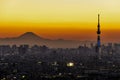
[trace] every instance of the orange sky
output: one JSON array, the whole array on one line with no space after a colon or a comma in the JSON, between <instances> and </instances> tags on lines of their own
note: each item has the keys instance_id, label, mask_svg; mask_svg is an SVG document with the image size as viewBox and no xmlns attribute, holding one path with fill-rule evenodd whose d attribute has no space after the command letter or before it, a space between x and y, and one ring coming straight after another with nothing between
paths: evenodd
<instances>
[{"instance_id":1,"label":"orange sky","mask_svg":"<svg viewBox=\"0 0 120 80\"><path fill-rule=\"evenodd\" d=\"M100 13L101 15L101 26L102 34L101 34L103 42L104 41L119 41L119 37L118 36L120 33L120 8L119 10L120 4L120 0L0 0L0 37L11 37L18 36L23 33L29 31L34 32L41 36L45 38L55 39L64 38L62 39L82 40L96 40L97 34L96 36L97 22L97 14Z\"/></svg>"}]
</instances>

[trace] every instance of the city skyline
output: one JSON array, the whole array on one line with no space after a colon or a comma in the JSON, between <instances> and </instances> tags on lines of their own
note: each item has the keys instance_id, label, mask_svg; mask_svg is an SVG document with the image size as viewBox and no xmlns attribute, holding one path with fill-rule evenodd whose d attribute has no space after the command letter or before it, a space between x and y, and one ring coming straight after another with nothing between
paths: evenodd
<instances>
[{"instance_id":1,"label":"city skyline","mask_svg":"<svg viewBox=\"0 0 120 80\"><path fill-rule=\"evenodd\" d=\"M119 5L120 1L118 0L105 0L107 1L99 0L63 0L59 1L53 0L52 1L46 0L42 1L44 0L29 0L23 1L25 0L1 0L0 3L0 12L1 10L0 17L0 29L1 27L0 36L2 38L9 37L13 37L18 36L23 33L26 32L34 32L38 34L40 36L51 39L56 39L63 38L61 39L80 40L96 40L96 32L97 20L97 16L96 16L99 12L101 15L101 28L102 32L101 36L102 41L119 41L119 39L116 35L120 34L120 30L119 25L120 27L119 21L120 23L119 12L120 14Z\"/></svg>"}]
</instances>

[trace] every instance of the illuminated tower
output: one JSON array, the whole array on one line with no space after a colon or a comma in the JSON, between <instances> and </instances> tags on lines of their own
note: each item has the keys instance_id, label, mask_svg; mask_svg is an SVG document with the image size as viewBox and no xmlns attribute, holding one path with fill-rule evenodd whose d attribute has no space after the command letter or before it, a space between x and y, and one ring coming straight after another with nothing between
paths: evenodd
<instances>
[{"instance_id":1,"label":"illuminated tower","mask_svg":"<svg viewBox=\"0 0 120 80\"><path fill-rule=\"evenodd\" d=\"M98 13L98 20L97 33L97 41L96 52L98 53L99 57L100 59L101 57L101 47L100 34L101 34L100 27L100 15Z\"/></svg>"}]
</instances>

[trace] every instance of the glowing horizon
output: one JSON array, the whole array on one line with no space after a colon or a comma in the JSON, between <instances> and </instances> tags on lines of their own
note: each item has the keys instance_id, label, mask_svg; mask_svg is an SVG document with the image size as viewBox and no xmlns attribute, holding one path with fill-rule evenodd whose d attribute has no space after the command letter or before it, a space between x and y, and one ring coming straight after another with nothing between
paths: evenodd
<instances>
[{"instance_id":1,"label":"glowing horizon","mask_svg":"<svg viewBox=\"0 0 120 80\"><path fill-rule=\"evenodd\" d=\"M25 32L34 32L46 38L55 39L63 38L64 39L81 40L85 40L87 39L96 40L97 19L97 14L100 13L101 17L101 25L102 35L103 39L109 40L110 39L117 40L118 42L119 38L116 35L120 34L120 8L119 10L120 5L120 1L118 0L1 0L0 3L0 37L12 37L17 36Z\"/></svg>"}]
</instances>

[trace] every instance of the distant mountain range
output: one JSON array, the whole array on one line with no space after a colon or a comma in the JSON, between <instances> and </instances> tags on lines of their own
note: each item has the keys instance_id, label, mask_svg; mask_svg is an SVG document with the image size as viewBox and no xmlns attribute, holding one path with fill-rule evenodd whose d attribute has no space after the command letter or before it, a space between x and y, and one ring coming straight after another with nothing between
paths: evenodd
<instances>
[{"instance_id":1,"label":"distant mountain range","mask_svg":"<svg viewBox=\"0 0 120 80\"><path fill-rule=\"evenodd\" d=\"M66 40L60 39L56 40L46 39L39 36L32 32L27 32L17 37L11 38L0 38L0 45L18 45L27 44L31 46L36 45L45 45L51 48L73 48L77 47L82 44L87 43L93 43L90 41L85 42L87 41L84 42L80 41Z\"/></svg>"}]
</instances>

